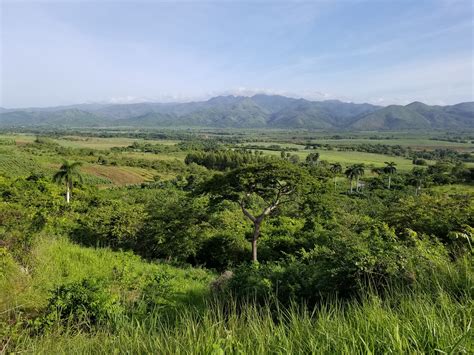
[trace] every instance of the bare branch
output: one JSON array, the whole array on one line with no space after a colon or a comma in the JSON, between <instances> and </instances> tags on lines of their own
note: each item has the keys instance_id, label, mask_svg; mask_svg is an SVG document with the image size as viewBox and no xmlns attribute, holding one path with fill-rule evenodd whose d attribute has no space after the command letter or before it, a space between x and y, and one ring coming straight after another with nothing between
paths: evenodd
<instances>
[{"instance_id":1,"label":"bare branch","mask_svg":"<svg viewBox=\"0 0 474 355\"><path fill-rule=\"evenodd\" d=\"M245 205L243 201L239 201L239 204L245 216L249 219L254 223L255 223L257 219L245 208Z\"/></svg>"}]
</instances>

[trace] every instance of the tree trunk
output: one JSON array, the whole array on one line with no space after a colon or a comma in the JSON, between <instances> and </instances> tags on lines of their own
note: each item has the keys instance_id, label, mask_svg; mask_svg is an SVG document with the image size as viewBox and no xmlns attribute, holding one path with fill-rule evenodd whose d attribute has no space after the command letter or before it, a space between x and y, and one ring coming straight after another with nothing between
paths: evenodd
<instances>
[{"instance_id":1,"label":"tree trunk","mask_svg":"<svg viewBox=\"0 0 474 355\"><path fill-rule=\"evenodd\" d=\"M353 191L353 180L351 177L350 182L350 192L352 195Z\"/></svg>"},{"instance_id":2,"label":"tree trunk","mask_svg":"<svg viewBox=\"0 0 474 355\"><path fill-rule=\"evenodd\" d=\"M66 183L66 201L69 205L70 201L70 187L68 183Z\"/></svg>"},{"instance_id":3,"label":"tree trunk","mask_svg":"<svg viewBox=\"0 0 474 355\"><path fill-rule=\"evenodd\" d=\"M390 191L391 185L391 176L389 173L388 180L388 188Z\"/></svg>"},{"instance_id":4,"label":"tree trunk","mask_svg":"<svg viewBox=\"0 0 474 355\"><path fill-rule=\"evenodd\" d=\"M356 191L359 192L359 177L357 177L356 180Z\"/></svg>"},{"instance_id":5,"label":"tree trunk","mask_svg":"<svg viewBox=\"0 0 474 355\"><path fill-rule=\"evenodd\" d=\"M260 226L262 221L257 220L257 221L254 222L254 231L252 241L252 262L257 262L257 241L260 235Z\"/></svg>"}]
</instances>

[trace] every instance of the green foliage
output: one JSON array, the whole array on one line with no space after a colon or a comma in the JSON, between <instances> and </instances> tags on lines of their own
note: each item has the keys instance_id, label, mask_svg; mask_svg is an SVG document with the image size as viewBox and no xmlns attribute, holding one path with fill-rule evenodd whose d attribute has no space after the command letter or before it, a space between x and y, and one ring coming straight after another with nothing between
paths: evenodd
<instances>
[{"instance_id":1,"label":"green foliage","mask_svg":"<svg viewBox=\"0 0 474 355\"><path fill-rule=\"evenodd\" d=\"M196 152L188 154L185 159L186 164L196 163L196 164L204 166L209 169L225 171L224 170L240 168L245 165L251 164L264 163L272 159L271 157L260 155L256 155L249 151L225 150L227 151Z\"/></svg>"},{"instance_id":2,"label":"green foliage","mask_svg":"<svg viewBox=\"0 0 474 355\"><path fill-rule=\"evenodd\" d=\"M136 248L139 241L139 233L143 226L145 217L144 206L138 204L132 205L128 204L122 200L114 200L112 201L102 200L89 209L87 214L81 215L78 220L78 225L72 233L73 239L82 244L95 246L99 245L117 248L131 249Z\"/></svg>"},{"instance_id":3,"label":"green foliage","mask_svg":"<svg viewBox=\"0 0 474 355\"><path fill-rule=\"evenodd\" d=\"M1 145L0 153L0 352L62 353L67 348L69 352L196 353L311 353L316 349L323 353L414 353L451 352L470 353L468 338L472 311L473 269L472 252L473 236L471 170L451 155L441 162L407 172L411 160L391 157L400 169L396 174L392 163L380 168L387 156L343 161L350 170L359 161L366 160L366 174L357 194L344 194L350 182L342 175L342 165L316 159L316 151L300 164L294 156L305 159L304 145L328 149L335 145L320 143L321 132L296 132L290 137L287 132L226 132L200 133L186 132L94 132L88 134L129 136L139 140L107 138L106 142L90 141L84 132L74 132L84 137L63 137L56 135L25 144L35 137L17 137L19 145ZM86 179L75 187L74 202L63 204L64 187L51 182L52 171L64 157L85 163ZM109 169L133 169L155 181L120 187L101 175ZM386 143L385 153L412 157L413 150L399 147L409 140L375 135L371 138ZM249 143L281 158L264 158L263 152L222 150ZM259 239L259 263L248 264L251 243ZM186 141L167 145L141 139L153 137L174 137ZM193 162L183 163L186 152L202 158L215 172ZM352 159L339 142L331 157ZM2 159L9 161L11 174L2 169ZM347 176L357 181L363 173L354 171ZM365 141L352 135L345 142L356 150L350 140ZM225 271L217 281L210 270ZM383 149L369 144L364 149ZM107 150L115 144L125 147ZM10 162L18 161L18 171Z\"/></svg>"},{"instance_id":4,"label":"green foliage","mask_svg":"<svg viewBox=\"0 0 474 355\"><path fill-rule=\"evenodd\" d=\"M192 198L185 192L171 189L163 192L156 195L154 200L147 206L148 215L140 241L137 249L145 256L156 258L175 259L181 261L185 261L195 255L202 239L201 230L208 218L206 211L207 198Z\"/></svg>"},{"instance_id":5,"label":"green foliage","mask_svg":"<svg viewBox=\"0 0 474 355\"><path fill-rule=\"evenodd\" d=\"M257 165L252 165L230 171L224 175L216 175L202 186L202 191L209 193L216 199L227 199L233 201L239 201L247 199L251 196L257 196L269 203L283 198L287 199L289 194L295 194L305 191L311 181L310 177L305 171L295 165L280 161L275 161Z\"/></svg>"},{"instance_id":6,"label":"green foliage","mask_svg":"<svg viewBox=\"0 0 474 355\"><path fill-rule=\"evenodd\" d=\"M455 255L461 252L466 252L470 250L472 246L472 234L467 232L468 226L473 226L473 207L471 198L463 198L451 199L440 196L432 196L424 194L417 198L413 197L408 197L403 199L391 209L391 213L387 216L387 220L400 232L406 229L409 229L421 234L426 234L438 239L446 245L452 252L456 251ZM456 237L457 233L469 235L466 238Z\"/></svg>"},{"instance_id":7,"label":"green foliage","mask_svg":"<svg viewBox=\"0 0 474 355\"><path fill-rule=\"evenodd\" d=\"M52 294L44 311L44 314L33 321L33 328L38 331L43 331L47 328L53 327L64 326L89 330L93 327L113 318L123 311L119 305L118 300L105 290L103 285L97 280L93 279L83 279L81 281L59 286Z\"/></svg>"},{"instance_id":8,"label":"green foliage","mask_svg":"<svg viewBox=\"0 0 474 355\"><path fill-rule=\"evenodd\" d=\"M235 236L229 233L225 233L221 234L216 234L202 241L197 252L196 259L197 263L211 269L224 270L227 268L237 265L248 259L248 255L250 254L250 250L248 242L240 236Z\"/></svg>"}]
</instances>

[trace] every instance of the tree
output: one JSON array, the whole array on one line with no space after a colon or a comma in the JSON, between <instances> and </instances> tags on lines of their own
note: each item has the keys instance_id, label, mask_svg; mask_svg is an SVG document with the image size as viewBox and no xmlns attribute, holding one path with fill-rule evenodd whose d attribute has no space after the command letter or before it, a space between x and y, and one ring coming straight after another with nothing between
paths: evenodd
<instances>
[{"instance_id":1,"label":"tree","mask_svg":"<svg viewBox=\"0 0 474 355\"><path fill-rule=\"evenodd\" d=\"M360 176L363 176L365 172L364 165L362 164L358 164L354 165L355 174L356 178L356 189L359 193L359 189L360 185L359 182Z\"/></svg>"},{"instance_id":2,"label":"tree","mask_svg":"<svg viewBox=\"0 0 474 355\"><path fill-rule=\"evenodd\" d=\"M332 163L330 169L331 172L334 176L334 188L335 192L337 188L337 175L341 173L342 171L342 165L339 163Z\"/></svg>"},{"instance_id":3,"label":"tree","mask_svg":"<svg viewBox=\"0 0 474 355\"><path fill-rule=\"evenodd\" d=\"M78 168L83 164L80 162L74 162L64 161L59 170L53 177L53 182L60 183L64 182L66 186L66 202L69 203L70 201L71 193L74 181L76 179L82 182L82 176Z\"/></svg>"},{"instance_id":4,"label":"tree","mask_svg":"<svg viewBox=\"0 0 474 355\"><path fill-rule=\"evenodd\" d=\"M397 169L396 167L396 163L392 161L393 162L385 162L386 166L384 168L384 172L388 174L388 189L390 189L391 185L391 176L396 173Z\"/></svg>"},{"instance_id":5,"label":"tree","mask_svg":"<svg viewBox=\"0 0 474 355\"><path fill-rule=\"evenodd\" d=\"M216 175L203 185L201 193L209 193L212 197L212 201L230 200L238 203L242 212L253 224L253 231L251 240L252 248L252 261L257 262L257 242L260 236L261 226L265 218L274 212L277 208L283 204L291 201L295 194L303 193L309 185L310 177L305 171L295 165L282 161L277 162L269 162L257 165L249 165L229 172L223 175Z\"/></svg>"},{"instance_id":6,"label":"tree","mask_svg":"<svg viewBox=\"0 0 474 355\"><path fill-rule=\"evenodd\" d=\"M294 164L297 164L298 163L300 159L298 155L294 154L289 157L289 161Z\"/></svg>"},{"instance_id":7,"label":"tree","mask_svg":"<svg viewBox=\"0 0 474 355\"><path fill-rule=\"evenodd\" d=\"M428 176L428 175L426 170L422 168L414 168L412 171L411 175L408 180L411 184L415 186L415 195L419 195L422 185L426 183Z\"/></svg>"},{"instance_id":8,"label":"tree","mask_svg":"<svg viewBox=\"0 0 474 355\"><path fill-rule=\"evenodd\" d=\"M346 169L345 174L350 180L350 191L352 194L353 190L353 180L356 179L356 191L359 191L359 180L360 176L364 175L365 171L364 166L363 164L354 164Z\"/></svg>"},{"instance_id":9,"label":"tree","mask_svg":"<svg viewBox=\"0 0 474 355\"><path fill-rule=\"evenodd\" d=\"M319 161L320 157L320 154L316 152L311 152L313 153L309 153L306 158L306 162L310 165L317 165Z\"/></svg>"}]
</instances>

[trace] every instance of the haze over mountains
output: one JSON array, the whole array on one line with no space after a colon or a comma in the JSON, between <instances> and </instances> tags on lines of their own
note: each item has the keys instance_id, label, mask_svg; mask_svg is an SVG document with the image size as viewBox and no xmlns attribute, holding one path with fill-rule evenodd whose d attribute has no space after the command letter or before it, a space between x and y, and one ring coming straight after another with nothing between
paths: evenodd
<instances>
[{"instance_id":1,"label":"haze over mountains","mask_svg":"<svg viewBox=\"0 0 474 355\"><path fill-rule=\"evenodd\" d=\"M474 102L468 102L447 106L430 106L417 101L405 106L393 105L385 107L368 104L345 103L337 100L319 101L312 101L275 95L258 94L251 97L239 96L217 96L206 101L183 103L145 103L123 104L83 104L43 108L13 109L0 108L0 127L59 127L68 128L91 127L197 127L220 128L266 128L344 130L398 130L421 129L474 129Z\"/></svg>"}]
</instances>

